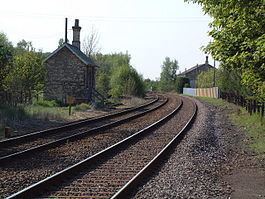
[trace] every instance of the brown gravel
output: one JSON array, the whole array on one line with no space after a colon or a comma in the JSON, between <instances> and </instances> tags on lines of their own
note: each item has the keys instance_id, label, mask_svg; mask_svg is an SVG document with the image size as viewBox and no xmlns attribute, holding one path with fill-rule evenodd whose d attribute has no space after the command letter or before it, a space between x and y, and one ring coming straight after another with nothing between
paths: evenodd
<instances>
[{"instance_id":1,"label":"brown gravel","mask_svg":"<svg viewBox=\"0 0 265 199\"><path fill-rule=\"evenodd\" d=\"M228 118L224 109L217 108L206 103L197 101L199 109L198 116L192 129L187 134L179 145L175 149L169 158L165 159L165 164L150 178L148 182L142 185L135 193L133 198L194 198L265 198L265 164L263 160L255 158L255 154L245 147L246 139L243 132L237 127L232 124Z\"/></svg>"},{"instance_id":2,"label":"brown gravel","mask_svg":"<svg viewBox=\"0 0 265 199\"><path fill-rule=\"evenodd\" d=\"M171 97L169 103L161 109L140 118L134 120L128 124L124 124L120 126L95 136L90 137L74 142L70 142L60 147L42 152L38 153L38 157L34 156L12 162L8 166L1 167L0 172L1 183L0 184L0 197L4 197L51 175L95 153L103 149L132 134L150 124L169 113L180 101L175 97Z\"/></svg>"}]
</instances>

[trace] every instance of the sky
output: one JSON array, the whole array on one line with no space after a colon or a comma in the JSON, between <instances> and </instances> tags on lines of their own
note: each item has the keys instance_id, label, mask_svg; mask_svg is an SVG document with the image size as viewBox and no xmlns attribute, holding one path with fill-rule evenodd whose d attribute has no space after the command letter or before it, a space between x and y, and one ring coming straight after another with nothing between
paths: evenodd
<instances>
[{"instance_id":1,"label":"sky","mask_svg":"<svg viewBox=\"0 0 265 199\"><path fill-rule=\"evenodd\" d=\"M8 38L14 45L21 40L32 41L33 45L36 49L40 49L44 52L53 52L58 46L58 42L60 38L64 38L64 30L65 18L68 17L68 40L72 43L72 32L71 28L74 24L74 19L79 19L79 25L82 27L81 32L81 42L89 33L93 27L99 33L99 46L103 54L124 52L128 52L131 56L131 64L136 70L146 78L155 79L159 78L161 70L161 66L166 57L177 60L181 71L205 62L205 54L200 48L212 40L207 33L210 30L208 24L212 21L210 17L204 14L200 6L196 4L187 3L182 0L44 0L9 0L1 2L0 13L0 32L4 32ZM213 66L213 60L210 56L209 61Z\"/></svg>"}]
</instances>

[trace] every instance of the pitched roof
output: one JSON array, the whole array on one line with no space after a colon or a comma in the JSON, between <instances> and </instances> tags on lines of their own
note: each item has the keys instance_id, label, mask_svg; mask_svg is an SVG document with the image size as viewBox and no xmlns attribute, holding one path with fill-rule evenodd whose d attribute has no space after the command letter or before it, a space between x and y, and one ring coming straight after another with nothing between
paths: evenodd
<instances>
[{"instance_id":1,"label":"pitched roof","mask_svg":"<svg viewBox=\"0 0 265 199\"><path fill-rule=\"evenodd\" d=\"M203 64L197 65L177 75L186 75L188 73L192 72L193 70L197 70L197 69L206 65L205 63ZM212 65L208 64L207 64L210 68L214 68Z\"/></svg>"},{"instance_id":2,"label":"pitched roof","mask_svg":"<svg viewBox=\"0 0 265 199\"><path fill-rule=\"evenodd\" d=\"M74 55L80 59L80 61L81 61L86 65L99 67L93 62L93 60L87 56L81 51L76 47L70 44L66 43L64 43L64 44L51 53L44 61L44 62L51 58L53 56L58 52L65 47L69 49Z\"/></svg>"}]
</instances>

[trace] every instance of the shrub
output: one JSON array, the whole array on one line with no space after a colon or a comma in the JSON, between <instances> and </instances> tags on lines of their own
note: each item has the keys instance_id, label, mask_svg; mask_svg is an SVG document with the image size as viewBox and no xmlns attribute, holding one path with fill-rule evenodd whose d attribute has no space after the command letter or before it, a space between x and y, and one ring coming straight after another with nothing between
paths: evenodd
<instances>
[{"instance_id":1,"label":"shrub","mask_svg":"<svg viewBox=\"0 0 265 199\"><path fill-rule=\"evenodd\" d=\"M54 107L58 106L57 102L54 100L41 100L37 101L33 104L36 105L37 105L45 107Z\"/></svg>"}]
</instances>

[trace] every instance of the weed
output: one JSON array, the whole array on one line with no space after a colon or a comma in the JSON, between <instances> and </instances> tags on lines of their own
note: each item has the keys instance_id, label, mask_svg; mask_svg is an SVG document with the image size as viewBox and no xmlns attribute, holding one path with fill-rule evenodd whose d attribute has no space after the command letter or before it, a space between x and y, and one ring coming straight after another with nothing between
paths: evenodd
<instances>
[{"instance_id":1,"label":"weed","mask_svg":"<svg viewBox=\"0 0 265 199\"><path fill-rule=\"evenodd\" d=\"M216 106L218 106L230 110L229 115L230 118L233 123L238 126L242 127L246 130L248 138L251 140L250 146L256 153L261 154L265 154L265 126L261 120L262 120L259 114L254 114L251 115L243 108L227 102L221 99L217 99L200 97L198 98Z\"/></svg>"}]
</instances>

